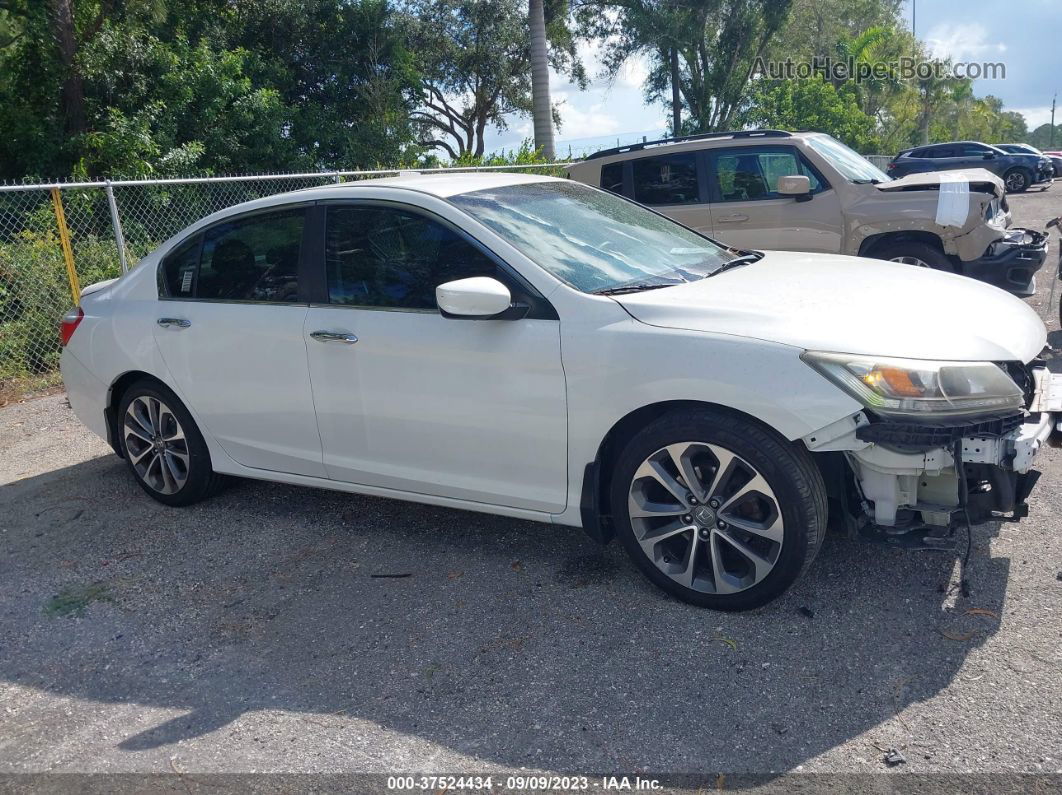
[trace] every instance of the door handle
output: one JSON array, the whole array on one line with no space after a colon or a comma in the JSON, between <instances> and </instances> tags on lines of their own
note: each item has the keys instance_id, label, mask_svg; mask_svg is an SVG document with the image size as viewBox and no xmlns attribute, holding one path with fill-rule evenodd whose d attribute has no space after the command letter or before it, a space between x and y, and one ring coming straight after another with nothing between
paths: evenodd
<instances>
[{"instance_id":1,"label":"door handle","mask_svg":"<svg viewBox=\"0 0 1062 795\"><path fill-rule=\"evenodd\" d=\"M747 221L749 220L749 216L742 214L731 214L733 215L723 216L713 219L721 223L735 223Z\"/></svg>"},{"instance_id":2,"label":"door handle","mask_svg":"<svg viewBox=\"0 0 1062 795\"><path fill-rule=\"evenodd\" d=\"M338 342L346 344L355 344L359 339L352 333L341 332L322 330L311 332L310 337L321 342Z\"/></svg>"},{"instance_id":3,"label":"door handle","mask_svg":"<svg viewBox=\"0 0 1062 795\"><path fill-rule=\"evenodd\" d=\"M190 327L191 323L189 320L181 318L164 318L166 317L157 319L158 326L166 328L174 326L180 328L186 328Z\"/></svg>"}]
</instances>

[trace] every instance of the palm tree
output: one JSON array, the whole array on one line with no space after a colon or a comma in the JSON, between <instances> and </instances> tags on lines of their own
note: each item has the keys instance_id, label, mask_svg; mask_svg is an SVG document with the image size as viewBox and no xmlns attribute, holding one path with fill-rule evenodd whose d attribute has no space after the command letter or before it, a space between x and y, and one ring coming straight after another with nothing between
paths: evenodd
<instances>
[{"instance_id":1,"label":"palm tree","mask_svg":"<svg viewBox=\"0 0 1062 795\"><path fill-rule=\"evenodd\" d=\"M529 0L529 25L530 29L533 118L535 146L549 162L555 158L552 110L550 98L546 30L545 25L544 0Z\"/></svg>"}]
</instances>

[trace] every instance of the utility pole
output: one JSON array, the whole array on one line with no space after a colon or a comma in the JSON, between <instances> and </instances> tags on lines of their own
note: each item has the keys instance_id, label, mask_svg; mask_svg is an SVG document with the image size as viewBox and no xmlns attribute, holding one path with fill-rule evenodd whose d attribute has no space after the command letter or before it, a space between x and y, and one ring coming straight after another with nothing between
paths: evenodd
<instances>
[{"instance_id":1,"label":"utility pole","mask_svg":"<svg viewBox=\"0 0 1062 795\"><path fill-rule=\"evenodd\" d=\"M917 39L917 14L916 10L917 4L917 0L911 0L912 4L912 33Z\"/></svg>"},{"instance_id":2,"label":"utility pole","mask_svg":"<svg viewBox=\"0 0 1062 795\"><path fill-rule=\"evenodd\" d=\"M1057 98L1057 90L1053 98L1051 114L1051 123L1049 135L1050 141L1049 149L1054 150L1055 138L1055 117Z\"/></svg>"}]
</instances>

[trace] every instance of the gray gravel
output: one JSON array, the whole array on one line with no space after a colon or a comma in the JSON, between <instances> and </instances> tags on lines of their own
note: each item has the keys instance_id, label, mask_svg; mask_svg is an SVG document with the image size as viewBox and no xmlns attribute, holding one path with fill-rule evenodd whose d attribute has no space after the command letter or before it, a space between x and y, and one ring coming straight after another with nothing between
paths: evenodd
<instances>
[{"instance_id":1,"label":"gray gravel","mask_svg":"<svg viewBox=\"0 0 1062 795\"><path fill-rule=\"evenodd\" d=\"M831 537L807 577L780 601L755 613L732 615L698 610L670 599L644 581L615 545L600 551L577 530L377 499L248 481L235 483L213 501L187 509L169 509L143 496L121 462L76 422L60 394L0 409L0 772L240 772L244 771L435 772L531 770L608 773L821 771L882 773L887 750L902 750L908 772L1062 772L1062 454L1053 449L1041 456L1043 479L1032 500L1032 516L1022 524L975 528L969 599L957 594L955 555L903 553ZM1015 222L1035 227L1062 210L1062 186L1049 193L1014 197Z\"/></svg>"}]
</instances>

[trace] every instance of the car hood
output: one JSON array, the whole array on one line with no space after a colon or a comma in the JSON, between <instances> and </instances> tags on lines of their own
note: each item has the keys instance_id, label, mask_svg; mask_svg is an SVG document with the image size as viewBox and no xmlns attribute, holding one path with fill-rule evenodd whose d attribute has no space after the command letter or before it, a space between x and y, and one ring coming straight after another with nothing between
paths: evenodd
<instances>
[{"instance_id":1,"label":"car hood","mask_svg":"<svg viewBox=\"0 0 1062 795\"><path fill-rule=\"evenodd\" d=\"M809 253L767 252L762 260L687 284L613 297L637 320L655 326L755 338L811 350L898 357L975 361L1032 360L1046 345L1046 329L1034 311L1022 301L999 289L966 277L901 264L856 257Z\"/></svg>"},{"instance_id":2,"label":"car hood","mask_svg":"<svg viewBox=\"0 0 1062 795\"><path fill-rule=\"evenodd\" d=\"M1004 182L997 176L984 168L971 168L917 173L878 184L874 187L883 192L893 192L926 189L938 189L942 183L953 183L965 181L970 185L971 189L994 193L999 198L1003 198L1005 191Z\"/></svg>"}]
</instances>

